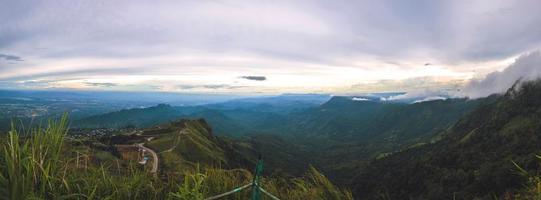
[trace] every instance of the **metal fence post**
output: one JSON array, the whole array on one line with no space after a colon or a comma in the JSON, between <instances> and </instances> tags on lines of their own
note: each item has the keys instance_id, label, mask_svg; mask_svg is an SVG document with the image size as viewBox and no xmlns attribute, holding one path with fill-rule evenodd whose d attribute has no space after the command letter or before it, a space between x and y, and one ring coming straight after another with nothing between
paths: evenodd
<instances>
[{"instance_id":1,"label":"metal fence post","mask_svg":"<svg viewBox=\"0 0 541 200\"><path fill-rule=\"evenodd\" d=\"M260 188L259 182L261 174L263 170L263 161L260 154L255 170L252 186L252 200L259 200L261 199Z\"/></svg>"}]
</instances>

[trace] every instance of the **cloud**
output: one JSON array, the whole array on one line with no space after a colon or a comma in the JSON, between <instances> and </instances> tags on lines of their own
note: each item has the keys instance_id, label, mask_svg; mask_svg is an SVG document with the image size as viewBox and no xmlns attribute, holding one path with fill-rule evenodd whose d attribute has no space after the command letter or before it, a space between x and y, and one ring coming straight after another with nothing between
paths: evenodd
<instances>
[{"instance_id":1,"label":"cloud","mask_svg":"<svg viewBox=\"0 0 541 200\"><path fill-rule=\"evenodd\" d=\"M3 59L7 61L25 61L22 58L17 56L5 54L0 54L0 59Z\"/></svg>"},{"instance_id":2,"label":"cloud","mask_svg":"<svg viewBox=\"0 0 541 200\"><path fill-rule=\"evenodd\" d=\"M427 97L423 99L414 101L413 103L418 103L431 101L442 100L446 100L447 98L448 97L436 96L429 96L431 97Z\"/></svg>"},{"instance_id":3,"label":"cloud","mask_svg":"<svg viewBox=\"0 0 541 200\"><path fill-rule=\"evenodd\" d=\"M151 90L162 90L163 88L163 86L157 85L147 85L147 87Z\"/></svg>"},{"instance_id":4,"label":"cloud","mask_svg":"<svg viewBox=\"0 0 541 200\"><path fill-rule=\"evenodd\" d=\"M484 79L471 81L461 90L460 94L472 98L484 97L496 93L503 93L513 85L516 81L520 79L523 81L537 79L541 77L541 51L535 51L522 55L514 61L515 62L500 72L494 72L487 75Z\"/></svg>"},{"instance_id":5,"label":"cloud","mask_svg":"<svg viewBox=\"0 0 541 200\"><path fill-rule=\"evenodd\" d=\"M399 80L390 80L388 79L378 80L372 83L361 83L350 86L349 90L358 90L372 92L407 92L411 95L412 94L421 92L424 93L438 91L452 90L457 88L462 85L464 80L460 79L455 79L447 77L439 77L426 76L422 77L416 77Z\"/></svg>"},{"instance_id":6,"label":"cloud","mask_svg":"<svg viewBox=\"0 0 541 200\"><path fill-rule=\"evenodd\" d=\"M466 0L421 1L408 2L389 0L374 1L368 0L346 0L338 2L323 0L275 1L263 3L255 1L158 1L146 0L130 1L124 0L100 2L77 0L59 0L51 3L38 0L2 1L0 12L0 52L24 52L25 62L0 63L0 80L30 80L40 78L54 79L75 78L82 80L101 78L108 82L109 78L136 75L134 82L143 83L148 80L144 75L151 75L160 80L169 80L167 76L194 75L187 84L208 84L216 83L235 84L235 79L246 74L263 74L272 78L264 81L264 86L257 88L277 92L284 91L284 83L291 83L299 88L311 88L317 83L334 84L329 86L319 86L312 91L325 90L352 85L358 80L397 79L426 76L426 71L442 68L447 73L473 71L472 66L482 66L483 62L500 61L541 46L541 16L541 1L535 0L510 1L506 0L479 0L472 3ZM501 66L486 66L483 70L494 71ZM174 88L175 80L162 84ZM428 67L422 66L428 61L438 64ZM401 90L402 88L382 87L387 90ZM397 78L388 75L393 72L401 75ZM212 77L200 83L201 77ZM262 81L257 79L243 78L247 80ZM5 54L0 60L8 59Z\"/></svg>"},{"instance_id":7,"label":"cloud","mask_svg":"<svg viewBox=\"0 0 541 200\"><path fill-rule=\"evenodd\" d=\"M23 81L18 84L22 86L24 87L31 88L46 88L50 87L56 83L56 81L50 80L30 80L26 81Z\"/></svg>"},{"instance_id":8,"label":"cloud","mask_svg":"<svg viewBox=\"0 0 541 200\"><path fill-rule=\"evenodd\" d=\"M247 87L245 86L238 86L226 84L210 84L206 85L177 85L176 88L179 89L184 90L203 89L209 89L213 90L224 89L237 89Z\"/></svg>"},{"instance_id":9,"label":"cloud","mask_svg":"<svg viewBox=\"0 0 541 200\"><path fill-rule=\"evenodd\" d=\"M344 55L366 56L396 60L413 56L435 56L441 59L456 61L501 58L524 51L540 42L541 29L532 27L531 24L539 24L541 15L537 10L541 3L535 0L527 0L510 3L505 0L481 0L471 5L459 0L411 2L352 0L331 3L323 0L307 1L276 1L262 5L256 2L225 3L212 1L157 1L143 0L135 2L125 1L101 3L89 3L79 0L46 3L30 0L22 2L9 1L0 10L0 23L5 29L1 29L0 48L28 49L29 44L41 44L36 48L51 48L30 53L46 57L135 57L159 55L168 52L184 53L192 51L205 52L251 52L268 58L319 63L343 60ZM502 39L509 48L502 48ZM179 8L184 12L178 13Z\"/></svg>"},{"instance_id":10,"label":"cloud","mask_svg":"<svg viewBox=\"0 0 541 200\"><path fill-rule=\"evenodd\" d=\"M264 76L241 76L240 78L248 80L259 81L265 81L267 78Z\"/></svg>"},{"instance_id":11,"label":"cloud","mask_svg":"<svg viewBox=\"0 0 541 200\"><path fill-rule=\"evenodd\" d=\"M352 100L355 101L369 101L370 99L365 98L361 97L353 97Z\"/></svg>"},{"instance_id":12,"label":"cloud","mask_svg":"<svg viewBox=\"0 0 541 200\"><path fill-rule=\"evenodd\" d=\"M97 87L114 87L119 85L115 83L104 83L88 82L83 83L88 86Z\"/></svg>"},{"instance_id":13,"label":"cloud","mask_svg":"<svg viewBox=\"0 0 541 200\"><path fill-rule=\"evenodd\" d=\"M450 97L453 97L456 92L456 90L452 90L448 89L449 90L421 90L408 92L404 94L394 95L396 96L391 96L387 98L381 98L382 101L395 101L408 100L412 100L413 103L427 101L446 99Z\"/></svg>"},{"instance_id":14,"label":"cloud","mask_svg":"<svg viewBox=\"0 0 541 200\"><path fill-rule=\"evenodd\" d=\"M176 88L179 89L184 90L188 90L196 88L200 87L199 86L191 85L177 85Z\"/></svg>"}]
</instances>

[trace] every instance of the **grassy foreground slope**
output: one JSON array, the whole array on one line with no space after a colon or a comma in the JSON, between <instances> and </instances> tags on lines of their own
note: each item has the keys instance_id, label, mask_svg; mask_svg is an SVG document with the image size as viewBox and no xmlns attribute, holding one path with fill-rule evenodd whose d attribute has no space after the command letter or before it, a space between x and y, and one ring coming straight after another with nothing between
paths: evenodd
<instances>
[{"instance_id":1,"label":"grassy foreground slope","mask_svg":"<svg viewBox=\"0 0 541 200\"><path fill-rule=\"evenodd\" d=\"M0 146L0 199L143 199L200 199L225 192L250 182L252 178L250 171L242 168L230 169L223 169L215 167L204 167L186 168L180 173L164 173L159 176L154 176L148 173L135 163L127 162L119 159L114 153L107 151L108 145L96 142L91 143L76 141L66 138L67 128L67 116L57 121L51 121L46 129L33 129L27 133L22 133L14 128L6 135L1 135ZM262 186L268 191L283 199L352 199L351 193L336 187L314 168L310 168L304 176L296 178L272 177L263 177ZM199 150L206 150L197 157L185 158L195 163L197 159L201 158L206 161L212 161L223 162L222 156L227 157L228 150L216 151L217 147L207 143L197 136L192 138L182 137L188 141L201 145ZM244 191L225 199L245 199L249 197L249 191ZM204 132L203 128L191 123L187 128L193 133Z\"/></svg>"},{"instance_id":2,"label":"grassy foreground slope","mask_svg":"<svg viewBox=\"0 0 541 200\"><path fill-rule=\"evenodd\" d=\"M160 166L170 172L182 171L188 168L192 169L199 165L207 167L215 167L227 169L242 168L251 169L256 163L259 156L263 156L266 168L265 173L268 174L294 175L296 176L301 175L309 168L306 153L295 144L273 135L262 135L254 136L241 140L233 140L226 137L214 135L210 126L204 119L184 119L146 129L138 135L151 140L145 141L145 145L155 150L161 159Z\"/></svg>"},{"instance_id":3,"label":"grassy foreground slope","mask_svg":"<svg viewBox=\"0 0 541 200\"><path fill-rule=\"evenodd\" d=\"M142 136L150 137L150 141L145 145L153 149L163 158L161 163L166 170L176 171L188 168L193 168L199 165L214 167L233 168L255 166L257 156L248 146L244 146L227 139L219 137L213 135L210 127L205 120L200 119L198 120L181 120L159 126L143 131Z\"/></svg>"}]
</instances>

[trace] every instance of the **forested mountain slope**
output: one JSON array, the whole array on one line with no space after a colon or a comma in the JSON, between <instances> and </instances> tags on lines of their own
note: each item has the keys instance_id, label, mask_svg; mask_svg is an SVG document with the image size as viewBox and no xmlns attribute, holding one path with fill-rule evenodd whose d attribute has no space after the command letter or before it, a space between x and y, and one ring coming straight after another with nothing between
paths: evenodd
<instances>
[{"instance_id":1,"label":"forested mountain slope","mask_svg":"<svg viewBox=\"0 0 541 200\"><path fill-rule=\"evenodd\" d=\"M397 139L405 139L425 134L430 135L435 132L438 132L450 125L464 114L470 111L478 105L482 100L456 99L439 100L415 103L411 104L381 101L355 101L351 97L337 96L319 107L310 109L292 116L290 121L289 126L296 134L300 134L318 136L325 136L333 139L347 141L354 139L360 139L364 140L382 136L393 136Z\"/></svg>"},{"instance_id":2,"label":"forested mountain slope","mask_svg":"<svg viewBox=\"0 0 541 200\"><path fill-rule=\"evenodd\" d=\"M460 117L469 112L488 99L471 100L467 99L453 99L424 102L411 104L376 101L355 101L350 97L335 97L317 109L311 109L303 113L299 113L291 119L288 128L291 134L294 134L307 144L313 151L314 163L334 180L340 183L347 183L351 178L351 173L363 168L371 159L417 145L421 145L437 138L439 133L455 123Z\"/></svg>"},{"instance_id":3,"label":"forested mountain slope","mask_svg":"<svg viewBox=\"0 0 541 200\"><path fill-rule=\"evenodd\" d=\"M534 155L540 153L541 147L541 87L541 81L523 83L512 88L504 95L497 97L486 105L482 105L473 112L462 118L453 126L444 132L443 139L434 143L406 150L374 161L353 180L354 192L359 198L371 198L384 197L392 199L472 199L477 198L490 199L501 196L507 193L513 193L522 188L526 181L523 176L518 175L517 170L512 161L530 171L536 171L539 167Z\"/></svg>"},{"instance_id":4,"label":"forested mountain slope","mask_svg":"<svg viewBox=\"0 0 541 200\"><path fill-rule=\"evenodd\" d=\"M104 142L110 144L143 143L148 147L156 151L160 159L160 167L169 172L177 172L188 169L194 169L198 166L205 167L216 167L226 169L233 169L237 168L250 169L255 165L259 156L263 156L266 164L266 174L273 174L278 173L281 175L294 176L300 176L309 169L308 161L304 156L307 154L295 144L272 135L260 135L240 140L234 140L227 137L215 135L210 125L203 119L182 119L173 121L132 133L113 136L106 138Z\"/></svg>"},{"instance_id":5,"label":"forested mountain slope","mask_svg":"<svg viewBox=\"0 0 541 200\"><path fill-rule=\"evenodd\" d=\"M376 98L365 101L359 101L352 97L336 96L320 106L312 102L309 106L303 105L301 110L295 109L300 102L292 101L286 105L279 106L276 99L255 102L243 100L205 106L187 107L175 107L163 104L153 107L125 110L92 117L74 122L75 126L106 127L121 127L131 125L139 127L148 127L183 118L203 118L211 125L214 135L244 137L241 141L252 143L255 150L275 155L269 159L280 156L290 158L281 160L275 159L277 168L282 169L288 173L303 171L307 164L311 163L328 174L333 179L341 183L347 183L351 177L350 173L361 168L371 159L412 146L429 142L439 133L454 123L459 118L473 109L487 99L472 100L464 99L452 99L423 102L411 104L382 101ZM264 109L267 104L272 106Z\"/></svg>"}]
</instances>

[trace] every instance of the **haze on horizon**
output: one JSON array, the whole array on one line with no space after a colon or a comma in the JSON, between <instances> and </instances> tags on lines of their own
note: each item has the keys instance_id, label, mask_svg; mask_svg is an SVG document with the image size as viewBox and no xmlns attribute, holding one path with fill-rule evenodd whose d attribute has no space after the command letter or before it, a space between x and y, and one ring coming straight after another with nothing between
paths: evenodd
<instances>
[{"instance_id":1,"label":"haze on horizon","mask_svg":"<svg viewBox=\"0 0 541 200\"><path fill-rule=\"evenodd\" d=\"M87 1L80 0L36 1L24 0L18 1L0 0L0 89L56 89L236 93L344 93L400 91L444 91L465 89L472 96L487 95L474 90L482 87L505 88L515 79L528 75L534 78L540 74L541 57L537 51L541 46L541 1L534 0L514 1L502 0L448 1L325 1L321 0L277 1Z\"/></svg>"}]
</instances>

